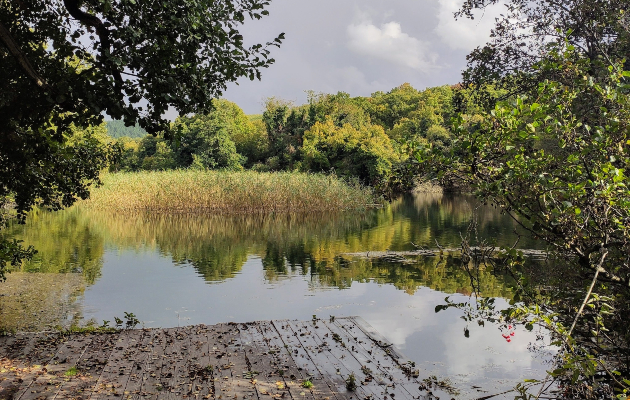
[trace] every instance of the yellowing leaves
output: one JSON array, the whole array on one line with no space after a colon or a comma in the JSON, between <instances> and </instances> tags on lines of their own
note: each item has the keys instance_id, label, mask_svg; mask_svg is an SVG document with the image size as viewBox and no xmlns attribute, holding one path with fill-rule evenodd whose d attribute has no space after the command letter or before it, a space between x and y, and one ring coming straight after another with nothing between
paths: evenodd
<instances>
[{"instance_id":1,"label":"yellowing leaves","mask_svg":"<svg viewBox=\"0 0 630 400\"><path fill-rule=\"evenodd\" d=\"M380 125L366 125L359 128L346 124L340 127L335 125L331 118L327 118L325 122L316 122L311 129L304 133L302 152L304 159L304 164L307 169L326 171L334 169L338 174L355 176L364 182L374 183L389 177L392 172L392 165L400 159L393 147L392 143Z\"/></svg>"}]
</instances>

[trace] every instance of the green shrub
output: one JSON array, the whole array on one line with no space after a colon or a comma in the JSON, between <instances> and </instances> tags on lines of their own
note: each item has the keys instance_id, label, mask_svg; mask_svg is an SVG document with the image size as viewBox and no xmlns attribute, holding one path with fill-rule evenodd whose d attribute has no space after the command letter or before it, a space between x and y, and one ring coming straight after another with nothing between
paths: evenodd
<instances>
[{"instance_id":1,"label":"green shrub","mask_svg":"<svg viewBox=\"0 0 630 400\"><path fill-rule=\"evenodd\" d=\"M302 150L303 164L303 169L311 171L333 171L339 175L349 177L357 177L362 183L374 185L387 181L391 175L393 165L400 160L392 146L390 139L386 136L382 127L375 125L370 125L357 129L348 124L339 127L335 125L331 119L327 119L325 123L317 123L305 133Z\"/></svg>"},{"instance_id":2,"label":"green shrub","mask_svg":"<svg viewBox=\"0 0 630 400\"><path fill-rule=\"evenodd\" d=\"M178 167L186 168L194 165L195 168L219 169L228 169L237 170L242 168L243 157L237 153L236 146L231 137L241 134L249 128L251 124L241 109L233 103L223 100L214 100L214 110L206 115L198 115L191 117L181 117L177 118L172 128L176 135L177 139L172 145Z\"/></svg>"}]
</instances>

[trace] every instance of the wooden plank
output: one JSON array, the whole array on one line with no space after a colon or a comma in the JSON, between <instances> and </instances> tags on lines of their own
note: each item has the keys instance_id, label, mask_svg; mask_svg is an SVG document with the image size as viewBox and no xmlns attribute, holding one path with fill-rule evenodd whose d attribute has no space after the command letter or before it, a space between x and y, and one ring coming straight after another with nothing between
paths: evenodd
<instances>
[{"instance_id":1,"label":"wooden plank","mask_svg":"<svg viewBox=\"0 0 630 400\"><path fill-rule=\"evenodd\" d=\"M194 399L307 400L378 399L397 400L433 398L421 389L418 379L405 374L406 360L386 339L360 318L338 318L333 321L272 321L242 324L201 325L179 328L129 331L112 334L73 335L63 339L57 334L24 334L1 338L0 347L0 398L72 400L147 399L157 400ZM358 387L352 392L346 389L345 378L351 374L355 375ZM306 379L315 384L310 390L301 386ZM74 377L65 375L74 365L77 373Z\"/></svg>"},{"instance_id":2,"label":"wooden plank","mask_svg":"<svg viewBox=\"0 0 630 400\"><path fill-rule=\"evenodd\" d=\"M357 315L352 317L345 317L336 319L335 322L350 327L353 325L357 328L352 330L353 332L362 333L374 343L373 351L379 358L380 362L384 364L384 367L388 367L386 363L393 363L399 366L402 370L407 369L406 373L413 373L415 370L415 363L411 360L401 353L398 349L367 322L362 318ZM451 396L444 392L433 390L433 392L424 389L426 386L417 378L412 377L409 382L403 383L402 386L410 393L420 393L420 398L432 399L441 397L443 398ZM390 365L390 370L394 368Z\"/></svg>"},{"instance_id":3,"label":"wooden plank","mask_svg":"<svg viewBox=\"0 0 630 400\"><path fill-rule=\"evenodd\" d=\"M269 396L272 398L294 398L288 386L282 377L284 373L279 372L281 367L269 348L261 331L259 331L257 323L249 323L245 324L240 324L240 335L242 346L250 372L256 373L256 382L255 387L258 393L258 397ZM295 393L296 397L299 394Z\"/></svg>"},{"instance_id":4,"label":"wooden plank","mask_svg":"<svg viewBox=\"0 0 630 400\"><path fill-rule=\"evenodd\" d=\"M345 318L351 321L362 331L369 337L396 363L403 368L413 367L413 361L408 358L404 355L390 342L384 337L366 321L359 316L354 316ZM441 398L439 397L446 398L451 395L440 390L433 390L433 394L430 390L426 396L427 399ZM410 391L414 390L416 383L405 383L404 386ZM426 385L417 385L423 387Z\"/></svg>"},{"instance_id":5,"label":"wooden plank","mask_svg":"<svg viewBox=\"0 0 630 400\"><path fill-rule=\"evenodd\" d=\"M148 345L150 352L147 358L142 371L142 379L140 389L134 394L132 394L132 399L157 398L158 387L161 387L161 383L159 377L162 367L162 359L167 343L167 336L164 329L156 329Z\"/></svg>"},{"instance_id":6,"label":"wooden plank","mask_svg":"<svg viewBox=\"0 0 630 400\"><path fill-rule=\"evenodd\" d=\"M12 334L4 334L0 335L0 361L7 357L10 351L10 350L17 339L16 340L16 335Z\"/></svg>"},{"instance_id":7,"label":"wooden plank","mask_svg":"<svg viewBox=\"0 0 630 400\"><path fill-rule=\"evenodd\" d=\"M60 345L64 342L65 338L62 338L57 332L44 332L40 333L21 333L14 335L14 339L9 342L9 348L4 350L5 360L10 360L13 364L25 366L31 365L44 364L48 363L56 353Z\"/></svg>"},{"instance_id":8,"label":"wooden plank","mask_svg":"<svg viewBox=\"0 0 630 400\"><path fill-rule=\"evenodd\" d=\"M0 399L11 398L17 393L24 382L22 377L26 374L25 367L16 359L18 355L22 355L29 338L22 334L10 335L0 337L1 342L0 347Z\"/></svg>"},{"instance_id":9,"label":"wooden plank","mask_svg":"<svg viewBox=\"0 0 630 400\"><path fill-rule=\"evenodd\" d=\"M43 365L47 364L56 353L62 341L57 333L41 333L37 334L27 333L22 333L14 335L6 340L3 352L3 357L0 361L0 394L0 398L13 398L23 393L25 388L30 385L39 373L42 373Z\"/></svg>"},{"instance_id":10,"label":"wooden plank","mask_svg":"<svg viewBox=\"0 0 630 400\"><path fill-rule=\"evenodd\" d=\"M198 325L191 328L190 339L191 353L188 361L187 368L191 381L191 385L188 396L197 399L211 398L213 394L213 368L210 359L210 345L208 337L209 326L203 325Z\"/></svg>"},{"instance_id":11,"label":"wooden plank","mask_svg":"<svg viewBox=\"0 0 630 400\"><path fill-rule=\"evenodd\" d=\"M331 322L321 321L320 324L325 326L331 331L331 337L334 342L341 343L350 350L350 354L360 364L360 368L368 372L372 380L381 385L389 385L393 383L402 383L406 378L396 363L393 372L381 367L381 359L373 351L369 346L370 343L375 346L374 342L369 339L352 322L352 327L361 333L362 336L358 336L356 332L349 331L346 325L339 326L340 322ZM366 350L363 345L368 347ZM400 374L395 373L400 371Z\"/></svg>"},{"instance_id":12,"label":"wooden plank","mask_svg":"<svg viewBox=\"0 0 630 400\"><path fill-rule=\"evenodd\" d=\"M348 335L358 342L359 344L382 363L386 361L381 367L391 373L394 377L396 381L407 381L404 383L420 383L416 375L415 363L402 354L400 351L383 337L363 319L359 317L336 318L334 324L342 329L348 331Z\"/></svg>"},{"instance_id":13,"label":"wooden plank","mask_svg":"<svg viewBox=\"0 0 630 400\"><path fill-rule=\"evenodd\" d=\"M156 398L166 390L169 390L168 383L170 379L169 371L176 356L175 352L178 350L181 345L178 340L177 328L169 328L164 329L165 339L165 346L159 361L160 361L160 367L156 369L156 378L158 383L155 385L156 391Z\"/></svg>"},{"instance_id":14,"label":"wooden plank","mask_svg":"<svg viewBox=\"0 0 630 400\"><path fill-rule=\"evenodd\" d=\"M207 334L208 338L209 356L210 369L212 373L211 387L210 390L213 398L223 398L223 390L227 384L225 381L229 379L223 373L223 369L229 369L230 362L224 341L224 334L227 330L224 324L218 324L209 327ZM225 368L221 369L223 365Z\"/></svg>"},{"instance_id":15,"label":"wooden plank","mask_svg":"<svg viewBox=\"0 0 630 400\"><path fill-rule=\"evenodd\" d=\"M173 330L173 343L165 350L164 357L164 364L161 375L163 390L158 393L158 400L174 399L181 399L189 390L190 378L187 372L187 360L190 356L190 336L192 327L178 328Z\"/></svg>"},{"instance_id":16,"label":"wooden plank","mask_svg":"<svg viewBox=\"0 0 630 400\"><path fill-rule=\"evenodd\" d=\"M83 354L76 364L77 371L77 375L65 379L54 400L60 400L71 399L75 400L82 399L88 399L92 394L92 392L101 374L114 347L114 342L118 339L119 333L100 333L98 334L93 334L92 340Z\"/></svg>"},{"instance_id":17,"label":"wooden plank","mask_svg":"<svg viewBox=\"0 0 630 400\"><path fill-rule=\"evenodd\" d=\"M254 399L258 398L256 391L253 384L254 377L248 367L244 352L242 350L239 330L236 324L216 324L216 330L211 329L209 335L212 349L211 354L211 360L213 353L218 363L214 370L214 395L216 399Z\"/></svg>"},{"instance_id":18,"label":"wooden plank","mask_svg":"<svg viewBox=\"0 0 630 400\"><path fill-rule=\"evenodd\" d=\"M318 320L307 322L290 322L294 331L300 332L298 336L303 343L307 351L318 354L316 356L324 355L317 364L320 367L329 369L329 373L341 374L344 381L344 389L345 387L345 381L350 375L354 375L356 380L356 388L353 393L361 399L371 399L375 398L383 392L383 390L370 384L365 373L362 371L361 366L352 356L349 349L334 341L331 332Z\"/></svg>"},{"instance_id":19,"label":"wooden plank","mask_svg":"<svg viewBox=\"0 0 630 400\"><path fill-rule=\"evenodd\" d=\"M271 322L283 343L283 345L290 354L300 373L302 381L306 380L310 377L313 384L312 391L319 398L341 399L345 399L345 394L339 392L339 383L344 385L343 391L345 392L345 382L338 382L343 379L339 376L333 381L329 380L328 377L322 374L315 362L304 348L302 344L297 337L297 335L291 328L286 319L281 321L273 321Z\"/></svg>"},{"instance_id":20,"label":"wooden plank","mask_svg":"<svg viewBox=\"0 0 630 400\"><path fill-rule=\"evenodd\" d=\"M302 386L303 382L310 376L305 376L295 363L285 344L280 337L280 335L270 321L259 321L256 325L268 349L269 354L271 354L275 361L284 384L288 388L292 398L297 399L334 399L335 397L329 389L327 385L319 385L320 388L313 387L307 388Z\"/></svg>"},{"instance_id":21,"label":"wooden plank","mask_svg":"<svg viewBox=\"0 0 630 400\"><path fill-rule=\"evenodd\" d=\"M93 394L90 398L96 400L113 399L118 398L123 395L134 364L134 359L138 351L138 345L145 333L141 330L124 330L116 337L106 363L94 387Z\"/></svg>"},{"instance_id":22,"label":"wooden plank","mask_svg":"<svg viewBox=\"0 0 630 400\"><path fill-rule=\"evenodd\" d=\"M287 321L287 325L293 330L295 336L298 340L304 350L313 361L323 378L328 381L328 386L335 390L337 398L369 398L373 394L358 385L355 392L346 390L346 381L353 371L348 370L326 350L326 347L320 339L311 331L310 322Z\"/></svg>"},{"instance_id":23,"label":"wooden plank","mask_svg":"<svg viewBox=\"0 0 630 400\"><path fill-rule=\"evenodd\" d=\"M12 360L14 362L24 359L28 354L28 349L32 349L39 338L39 335L31 333L18 333L10 336L5 336L6 340L5 344L0 353L0 359Z\"/></svg>"},{"instance_id":24,"label":"wooden plank","mask_svg":"<svg viewBox=\"0 0 630 400\"><path fill-rule=\"evenodd\" d=\"M388 388L388 392L393 392L397 395L396 399L400 398L398 391L403 390L402 396L408 398L418 398L427 394L419 389L419 382L409 374L406 374L401 368L389 355L361 330L355 325L353 320L341 319L341 318L331 322L321 321L332 332L334 341L342 341L355 359L359 362L363 371L369 375L374 383ZM411 384L406 386L403 384Z\"/></svg>"},{"instance_id":25,"label":"wooden plank","mask_svg":"<svg viewBox=\"0 0 630 400\"><path fill-rule=\"evenodd\" d=\"M54 398L58 392L66 376L65 374L69 372L73 369L76 371L76 364L92 340L92 335L77 334L68 337L68 340L60 346L54 356L42 370L42 371L32 383L24 388L15 398L22 400L36 400L50 399Z\"/></svg>"},{"instance_id":26,"label":"wooden plank","mask_svg":"<svg viewBox=\"0 0 630 400\"><path fill-rule=\"evenodd\" d=\"M42 332L44 333L29 334L33 337L29 341L29 345L23 350L27 354L24 356L19 358L23 363L31 365L45 365L49 363L68 337L56 332Z\"/></svg>"},{"instance_id":27,"label":"wooden plank","mask_svg":"<svg viewBox=\"0 0 630 400\"><path fill-rule=\"evenodd\" d=\"M405 365L411 362L408 358L398 351L396 347L376 330L366 321L362 318L358 316L344 318L350 320L380 347L386 349L387 354L392 357L400 365Z\"/></svg>"},{"instance_id":28,"label":"wooden plank","mask_svg":"<svg viewBox=\"0 0 630 400\"><path fill-rule=\"evenodd\" d=\"M143 329L144 333L141 341L138 345L138 351L136 355L125 390L125 399L130 398L139 398L144 380L144 376L149 374L149 362L152 356L153 341L160 330L158 329Z\"/></svg>"}]
</instances>

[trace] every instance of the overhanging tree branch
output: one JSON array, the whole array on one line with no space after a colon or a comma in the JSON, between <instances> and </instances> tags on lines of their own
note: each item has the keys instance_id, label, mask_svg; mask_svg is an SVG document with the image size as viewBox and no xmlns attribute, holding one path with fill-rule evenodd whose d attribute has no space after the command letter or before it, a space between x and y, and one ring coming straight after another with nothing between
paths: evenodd
<instances>
[{"instance_id":1,"label":"overhanging tree branch","mask_svg":"<svg viewBox=\"0 0 630 400\"><path fill-rule=\"evenodd\" d=\"M122 83L123 81L121 74L117 67L111 62L108 59L111 53L111 47L110 32L104 24L101 19L80 9L79 4L79 0L64 0L64 5L72 17L84 25L92 27L95 29L100 41L101 54L105 59L108 66L117 83Z\"/></svg>"},{"instance_id":2,"label":"overhanging tree branch","mask_svg":"<svg viewBox=\"0 0 630 400\"><path fill-rule=\"evenodd\" d=\"M50 87L44 78L38 73L30 62L26 55L22 50L9 31L1 22L0 24L0 38L9 51L18 62L20 66L24 71L40 88L45 89Z\"/></svg>"}]
</instances>

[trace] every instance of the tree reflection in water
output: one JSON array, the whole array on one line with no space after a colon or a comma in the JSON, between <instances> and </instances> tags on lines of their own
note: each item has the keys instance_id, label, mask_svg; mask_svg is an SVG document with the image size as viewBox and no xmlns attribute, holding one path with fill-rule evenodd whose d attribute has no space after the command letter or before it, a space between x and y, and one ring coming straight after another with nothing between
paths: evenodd
<instances>
[{"instance_id":1,"label":"tree reflection in water","mask_svg":"<svg viewBox=\"0 0 630 400\"><path fill-rule=\"evenodd\" d=\"M175 265L191 265L206 282L219 282L232 278L240 272L249 256L259 256L262 260L265 280L273 282L299 275L308 277L311 287L347 288L354 282L374 281L380 284L390 284L411 294L421 287L427 287L447 293L470 293L470 281L459 260L454 256L417 258L414 262L352 258L342 254L368 251L411 250L414 246L435 247L436 240L443 246L457 246L474 212L478 219L480 236L494 240L499 245L513 244L515 223L491 207L477 205L472 197L459 195L422 194L399 198L384 208L363 213L266 215L202 215L180 214L170 215L148 214L120 215L82 209L79 205L65 211L53 213L35 210L27 220L27 225L13 225L6 233L38 249L36 257L19 268L23 272L54 273L81 273L89 286L100 277L104 250L109 249L159 252L163 256L171 258ZM483 295L511 298L510 280L489 270L482 270ZM521 241L521 247L535 247L536 243Z\"/></svg>"}]
</instances>

